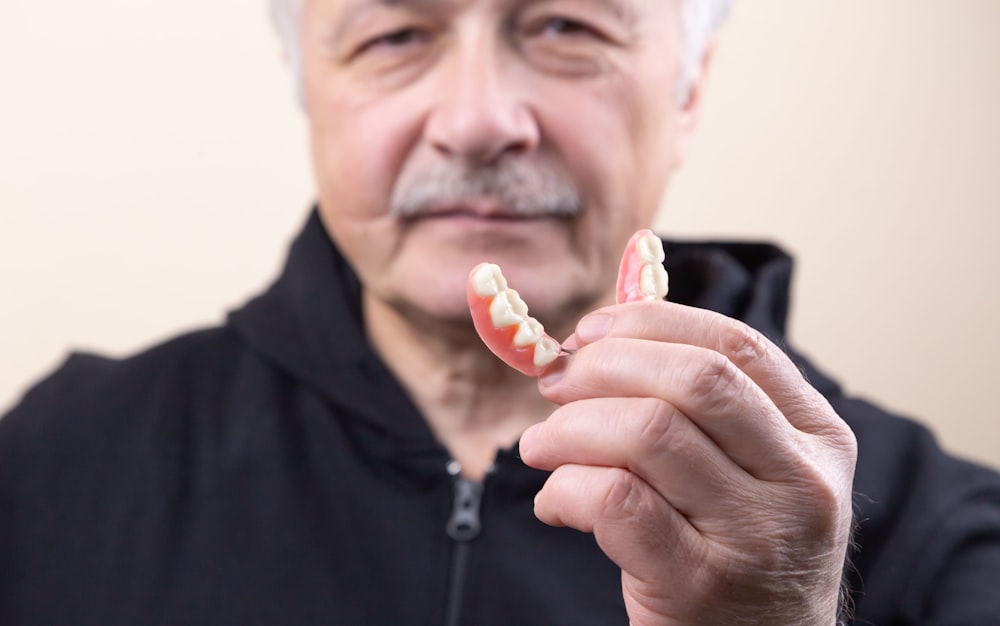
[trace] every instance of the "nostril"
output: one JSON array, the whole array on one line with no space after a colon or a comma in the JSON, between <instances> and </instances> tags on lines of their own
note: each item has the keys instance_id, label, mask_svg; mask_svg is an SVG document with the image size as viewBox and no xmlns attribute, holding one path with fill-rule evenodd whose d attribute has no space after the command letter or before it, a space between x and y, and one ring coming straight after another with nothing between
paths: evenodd
<instances>
[{"instance_id":1,"label":"nostril","mask_svg":"<svg viewBox=\"0 0 1000 626\"><path fill-rule=\"evenodd\" d=\"M530 152L531 146L526 142L512 142L508 144L469 146L462 148L457 148L445 142L434 142L433 147L440 155L452 160L459 160L471 167L484 167L493 165L506 157L522 155Z\"/></svg>"},{"instance_id":2,"label":"nostril","mask_svg":"<svg viewBox=\"0 0 1000 626\"><path fill-rule=\"evenodd\" d=\"M536 120L527 108L504 98L466 98L447 103L435 110L427 120L425 132L429 144L440 154L449 158L462 160L477 166L488 165L503 157L530 152L537 146L540 133Z\"/></svg>"}]
</instances>

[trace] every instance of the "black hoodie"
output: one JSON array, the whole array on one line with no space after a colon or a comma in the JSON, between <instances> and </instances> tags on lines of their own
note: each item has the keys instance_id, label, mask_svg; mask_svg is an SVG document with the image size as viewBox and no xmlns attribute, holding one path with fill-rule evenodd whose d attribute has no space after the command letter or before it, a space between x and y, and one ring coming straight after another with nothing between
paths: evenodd
<instances>
[{"instance_id":1,"label":"black hoodie","mask_svg":"<svg viewBox=\"0 0 1000 626\"><path fill-rule=\"evenodd\" d=\"M544 526L532 514L532 500L547 474L523 466L512 450L499 450L493 470L479 486L449 472L449 457L415 407L366 342L360 323L360 284L314 214L292 248L284 273L268 291L231 315L224 326L183 336L123 361L74 354L57 372L34 388L0 424L0 624L7 626L197 624L247 626L257 624L626 625L619 572L587 534ZM855 488L859 530L847 574L859 624L1000 624L1000 476L942 454L925 428L844 395L835 383L789 349L813 385L825 395L858 435L860 449ZM673 300L736 316L784 345L792 259L770 244L667 243Z\"/></svg>"}]
</instances>

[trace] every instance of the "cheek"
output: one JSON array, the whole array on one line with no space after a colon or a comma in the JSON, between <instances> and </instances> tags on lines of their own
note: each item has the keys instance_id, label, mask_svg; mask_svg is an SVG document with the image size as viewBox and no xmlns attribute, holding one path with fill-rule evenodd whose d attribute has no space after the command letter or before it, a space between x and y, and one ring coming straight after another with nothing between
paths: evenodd
<instances>
[{"instance_id":1,"label":"cheek","mask_svg":"<svg viewBox=\"0 0 1000 626\"><path fill-rule=\"evenodd\" d=\"M378 127L367 124L363 116L354 115L344 107L328 106L322 114L312 113L310 128L313 162L321 200L324 204L333 201L349 212L363 214L380 204L380 192L384 185L382 168L378 167L377 155L386 153L387 146L383 145L387 138L379 132Z\"/></svg>"},{"instance_id":2,"label":"cheek","mask_svg":"<svg viewBox=\"0 0 1000 626\"><path fill-rule=\"evenodd\" d=\"M631 233L643 226L648 202L644 188L650 184L653 162L658 157L651 148L653 139L650 135L652 120L646 119L652 112L643 106L641 87L632 76L613 76L592 82L564 85L558 97L550 96L550 101L539 99L543 126L584 189L590 206L590 218L602 229ZM623 246L627 235L617 241ZM551 106L559 101L566 106Z\"/></svg>"},{"instance_id":3,"label":"cheek","mask_svg":"<svg viewBox=\"0 0 1000 626\"><path fill-rule=\"evenodd\" d=\"M650 226L660 205L668 180L678 164L676 151L678 111L674 103L671 77L667 75L641 74L619 78L602 95L609 108L616 112L616 118L609 121L608 136L614 134L619 143L614 151L606 149L609 171L616 172L620 204L614 208L627 222L627 230L632 231Z\"/></svg>"},{"instance_id":4,"label":"cheek","mask_svg":"<svg viewBox=\"0 0 1000 626\"><path fill-rule=\"evenodd\" d=\"M341 97L332 89L310 109L310 137L312 145L314 174L319 198L320 214L328 232L366 283L374 281L386 268L399 244L401 234L398 224L388 217L388 206L396 176L411 144L411 124L405 110L395 110L392 102L365 102L355 98Z\"/></svg>"},{"instance_id":5,"label":"cheek","mask_svg":"<svg viewBox=\"0 0 1000 626\"><path fill-rule=\"evenodd\" d=\"M636 123L630 132L637 137L636 146L647 156L657 178L663 179L679 166L678 145L683 139L681 135L681 121L688 114L678 102L679 66L675 63L664 63L645 58L639 69L644 78L636 87L633 104Z\"/></svg>"},{"instance_id":6,"label":"cheek","mask_svg":"<svg viewBox=\"0 0 1000 626\"><path fill-rule=\"evenodd\" d=\"M403 106L401 98L376 100L349 95L356 90L331 84L311 97L309 116L313 161L320 199L323 204L336 203L338 212L360 218L381 216L386 213L394 181L419 132L419 122L413 105Z\"/></svg>"}]
</instances>

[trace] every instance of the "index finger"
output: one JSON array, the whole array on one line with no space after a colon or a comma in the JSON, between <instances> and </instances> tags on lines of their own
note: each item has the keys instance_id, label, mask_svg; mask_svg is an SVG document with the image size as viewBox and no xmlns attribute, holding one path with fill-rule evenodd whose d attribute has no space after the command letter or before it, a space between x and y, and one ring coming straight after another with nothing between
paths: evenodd
<instances>
[{"instance_id":1,"label":"index finger","mask_svg":"<svg viewBox=\"0 0 1000 626\"><path fill-rule=\"evenodd\" d=\"M692 345L714 351L724 356L751 379L769 398L795 428L806 433L820 435L843 431L847 427L835 415L826 399L808 383L801 371L785 352L759 332L743 322L709 310L663 301L644 301L606 307L584 317L578 325L575 334L567 341L567 345L581 347L605 337L642 339L661 342Z\"/></svg>"}]
</instances>

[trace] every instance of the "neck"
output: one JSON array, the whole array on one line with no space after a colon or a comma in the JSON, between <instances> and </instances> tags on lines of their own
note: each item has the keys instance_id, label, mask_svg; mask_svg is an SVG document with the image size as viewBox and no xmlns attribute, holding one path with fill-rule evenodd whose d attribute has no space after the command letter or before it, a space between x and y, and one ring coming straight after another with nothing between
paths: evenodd
<instances>
[{"instance_id":1,"label":"neck","mask_svg":"<svg viewBox=\"0 0 1000 626\"><path fill-rule=\"evenodd\" d=\"M376 351L410 395L437 437L461 466L464 475L480 480L493 462L497 449L512 446L527 427L546 418L555 407L539 395L536 379L525 376L510 368L490 352L478 337L470 321L464 323L446 322L412 311L401 312L366 292L363 298L364 319L369 339Z\"/></svg>"}]
</instances>

